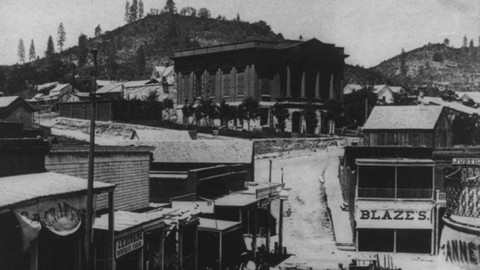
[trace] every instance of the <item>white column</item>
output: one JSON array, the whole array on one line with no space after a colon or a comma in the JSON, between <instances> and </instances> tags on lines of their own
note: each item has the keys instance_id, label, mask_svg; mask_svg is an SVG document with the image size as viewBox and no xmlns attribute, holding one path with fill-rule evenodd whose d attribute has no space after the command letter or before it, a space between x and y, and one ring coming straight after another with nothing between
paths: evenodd
<instances>
[{"instance_id":1,"label":"white column","mask_svg":"<svg viewBox=\"0 0 480 270\"><path fill-rule=\"evenodd\" d=\"M287 97L291 97L291 72L289 66L287 66L286 87L286 95Z\"/></svg>"},{"instance_id":2,"label":"white column","mask_svg":"<svg viewBox=\"0 0 480 270\"><path fill-rule=\"evenodd\" d=\"M316 76L315 91L315 98L320 98L320 75L318 72Z\"/></svg>"},{"instance_id":3,"label":"white column","mask_svg":"<svg viewBox=\"0 0 480 270\"><path fill-rule=\"evenodd\" d=\"M333 99L334 97L335 99L334 90L334 74L332 73L330 78L329 93L329 98Z\"/></svg>"}]
</instances>

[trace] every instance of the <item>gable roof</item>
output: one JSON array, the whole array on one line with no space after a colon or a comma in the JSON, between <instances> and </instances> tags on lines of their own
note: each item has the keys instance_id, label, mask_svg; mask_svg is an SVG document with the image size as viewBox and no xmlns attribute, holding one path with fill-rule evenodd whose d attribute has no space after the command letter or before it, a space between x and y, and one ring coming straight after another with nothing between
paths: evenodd
<instances>
[{"instance_id":1,"label":"gable roof","mask_svg":"<svg viewBox=\"0 0 480 270\"><path fill-rule=\"evenodd\" d=\"M475 102L475 103L480 104L480 92L461 92L461 94L460 96L460 92L457 92L458 95L460 100L470 99Z\"/></svg>"},{"instance_id":2,"label":"gable roof","mask_svg":"<svg viewBox=\"0 0 480 270\"><path fill-rule=\"evenodd\" d=\"M436 106L432 105L428 106L422 105L415 105L413 106L375 106L372 111L364 127L364 130L410 130L414 129L427 130L433 130L443 111L443 106Z\"/></svg>"},{"instance_id":3,"label":"gable roof","mask_svg":"<svg viewBox=\"0 0 480 270\"><path fill-rule=\"evenodd\" d=\"M402 93L404 91L403 87L399 86L389 86L389 88L393 91L391 92L398 93Z\"/></svg>"},{"instance_id":4,"label":"gable roof","mask_svg":"<svg viewBox=\"0 0 480 270\"><path fill-rule=\"evenodd\" d=\"M374 85L373 88L373 93L377 94L381 91L389 87L386 85Z\"/></svg>"},{"instance_id":5,"label":"gable roof","mask_svg":"<svg viewBox=\"0 0 480 270\"><path fill-rule=\"evenodd\" d=\"M18 107L23 106L26 110L30 112L34 112L35 111L33 107L22 98L18 96L9 96L5 97L0 97L0 117L4 117L6 116Z\"/></svg>"},{"instance_id":6,"label":"gable roof","mask_svg":"<svg viewBox=\"0 0 480 270\"><path fill-rule=\"evenodd\" d=\"M49 96L52 96L59 95L61 91L62 90L67 87L71 85L69 84L57 84L54 88L49 91Z\"/></svg>"},{"instance_id":7,"label":"gable roof","mask_svg":"<svg viewBox=\"0 0 480 270\"><path fill-rule=\"evenodd\" d=\"M139 143L155 147L153 154L153 162L164 163L217 163L221 164L232 163L239 163L248 164L252 163L253 155L253 142L246 140L191 140L187 141L139 141Z\"/></svg>"},{"instance_id":8,"label":"gable roof","mask_svg":"<svg viewBox=\"0 0 480 270\"><path fill-rule=\"evenodd\" d=\"M480 109L467 106L466 106L459 102L455 101L444 101L442 98L438 97L423 97L420 101L424 104L431 104L440 105L451 109L460 112L472 115L476 114L480 115Z\"/></svg>"},{"instance_id":9,"label":"gable roof","mask_svg":"<svg viewBox=\"0 0 480 270\"><path fill-rule=\"evenodd\" d=\"M7 96L5 97L0 97L0 109L3 108L5 108L11 105L16 99L21 98L18 96Z\"/></svg>"}]
</instances>

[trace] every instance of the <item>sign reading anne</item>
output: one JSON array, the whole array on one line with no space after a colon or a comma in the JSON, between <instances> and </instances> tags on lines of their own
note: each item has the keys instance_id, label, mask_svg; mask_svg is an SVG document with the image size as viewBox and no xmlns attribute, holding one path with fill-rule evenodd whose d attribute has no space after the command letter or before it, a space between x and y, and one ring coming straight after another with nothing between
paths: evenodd
<instances>
[{"instance_id":1,"label":"sign reading anne","mask_svg":"<svg viewBox=\"0 0 480 270\"><path fill-rule=\"evenodd\" d=\"M144 243L144 237L143 232L138 232L136 233L135 233L119 239L115 241L115 245L116 249L115 250L116 258L120 257L130 252L140 248L143 247Z\"/></svg>"}]
</instances>

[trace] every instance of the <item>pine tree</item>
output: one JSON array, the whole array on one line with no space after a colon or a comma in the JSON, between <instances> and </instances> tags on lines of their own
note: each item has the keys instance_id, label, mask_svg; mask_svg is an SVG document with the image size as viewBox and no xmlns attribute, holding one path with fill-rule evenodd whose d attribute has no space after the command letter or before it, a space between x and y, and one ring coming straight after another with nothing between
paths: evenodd
<instances>
[{"instance_id":1,"label":"pine tree","mask_svg":"<svg viewBox=\"0 0 480 270\"><path fill-rule=\"evenodd\" d=\"M240 17L239 13L237 13L236 21L240 21L241 20Z\"/></svg>"},{"instance_id":2,"label":"pine tree","mask_svg":"<svg viewBox=\"0 0 480 270\"><path fill-rule=\"evenodd\" d=\"M144 14L144 6L142 0L140 0L138 4L138 18L141 19L143 18Z\"/></svg>"},{"instance_id":3,"label":"pine tree","mask_svg":"<svg viewBox=\"0 0 480 270\"><path fill-rule=\"evenodd\" d=\"M462 47L465 48L467 47L468 40L465 34L463 38L463 43Z\"/></svg>"},{"instance_id":4,"label":"pine tree","mask_svg":"<svg viewBox=\"0 0 480 270\"><path fill-rule=\"evenodd\" d=\"M130 5L129 16L129 23L135 22L137 20L138 16L138 2L137 0L133 0L131 6Z\"/></svg>"},{"instance_id":5,"label":"pine tree","mask_svg":"<svg viewBox=\"0 0 480 270\"><path fill-rule=\"evenodd\" d=\"M82 33L79 37L78 42L78 53L77 51L78 57L78 63L81 68L86 62L88 53L87 44L87 36L83 34Z\"/></svg>"},{"instance_id":6,"label":"pine tree","mask_svg":"<svg viewBox=\"0 0 480 270\"><path fill-rule=\"evenodd\" d=\"M177 12L176 5L173 0L167 0L164 8L164 12L171 14L176 14Z\"/></svg>"},{"instance_id":7,"label":"pine tree","mask_svg":"<svg viewBox=\"0 0 480 270\"><path fill-rule=\"evenodd\" d=\"M25 49L23 39L20 39L19 41L18 48L18 52L19 62L23 64L25 61Z\"/></svg>"},{"instance_id":8,"label":"pine tree","mask_svg":"<svg viewBox=\"0 0 480 270\"><path fill-rule=\"evenodd\" d=\"M471 38L469 45L470 48L473 48L474 46L473 38L472 40Z\"/></svg>"},{"instance_id":9,"label":"pine tree","mask_svg":"<svg viewBox=\"0 0 480 270\"><path fill-rule=\"evenodd\" d=\"M303 40L303 36L301 34L299 37L299 40Z\"/></svg>"},{"instance_id":10,"label":"pine tree","mask_svg":"<svg viewBox=\"0 0 480 270\"><path fill-rule=\"evenodd\" d=\"M444 40L444 44L447 48L449 46L450 42L451 41L447 38L445 38Z\"/></svg>"},{"instance_id":11,"label":"pine tree","mask_svg":"<svg viewBox=\"0 0 480 270\"><path fill-rule=\"evenodd\" d=\"M130 15L129 17L130 13L130 10L129 3L130 2L126 1L125 10L124 19L126 23L127 23L131 22L129 21Z\"/></svg>"},{"instance_id":12,"label":"pine tree","mask_svg":"<svg viewBox=\"0 0 480 270\"><path fill-rule=\"evenodd\" d=\"M60 23L58 30L58 37L57 44L59 48L60 53L63 49L64 44L66 40L66 35L65 30L63 24L64 23Z\"/></svg>"},{"instance_id":13,"label":"pine tree","mask_svg":"<svg viewBox=\"0 0 480 270\"><path fill-rule=\"evenodd\" d=\"M102 33L102 30L99 24L95 29L95 37L99 37Z\"/></svg>"},{"instance_id":14,"label":"pine tree","mask_svg":"<svg viewBox=\"0 0 480 270\"><path fill-rule=\"evenodd\" d=\"M47 50L45 51L45 55L47 58L51 58L55 53L54 44L52 36L50 34L47 45Z\"/></svg>"},{"instance_id":15,"label":"pine tree","mask_svg":"<svg viewBox=\"0 0 480 270\"><path fill-rule=\"evenodd\" d=\"M32 38L29 52L29 61L34 61L36 59L36 55L34 41Z\"/></svg>"}]
</instances>

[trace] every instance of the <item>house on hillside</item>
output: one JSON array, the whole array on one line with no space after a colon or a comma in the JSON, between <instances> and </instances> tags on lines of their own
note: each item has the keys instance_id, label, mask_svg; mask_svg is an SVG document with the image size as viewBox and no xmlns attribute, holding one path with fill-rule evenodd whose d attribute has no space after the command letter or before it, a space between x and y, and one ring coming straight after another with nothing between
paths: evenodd
<instances>
[{"instance_id":1,"label":"house on hillside","mask_svg":"<svg viewBox=\"0 0 480 270\"><path fill-rule=\"evenodd\" d=\"M225 99L228 105L235 102L238 104L247 97L251 96L258 101L271 102L267 109L261 112L267 121L261 123L254 121L257 128L273 126L272 117L268 117L275 102L280 102L286 106L291 116L286 130L295 133L301 133L304 120L301 111L307 103L311 103L318 110L322 109L324 102L328 99L334 99L341 102L343 96L342 85L344 77L344 60L347 56L341 48L331 44L324 43L316 39L309 40L288 40L279 42L271 41L249 41L178 51L174 55L178 102L193 102L199 99L212 99L217 103L221 103ZM182 106L178 106L180 116Z\"/></svg>"},{"instance_id":2,"label":"house on hillside","mask_svg":"<svg viewBox=\"0 0 480 270\"><path fill-rule=\"evenodd\" d=\"M458 96L458 100L462 101L461 102L474 105L478 107L480 104L480 92L461 92L460 91L456 92L457 96Z\"/></svg>"},{"instance_id":3,"label":"house on hillside","mask_svg":"<svg viewBox=\"0 0 480 270\"><path fill-rule=\"evenodd\" d=\"M135 99L144 100L152 93L157 93L157 100L161 101L167 98L173 99L176 104L176 95L175 91L165 91L165 89L160 81L154 78L153 79L145 80L133 81L115 82L108 84L103 87L99 88L96 92L96 94L104 99L122 99L131 100Z\"/></svg>"},{"instance_id":4,"label":"house on hillside","mask_svg":"<svg viewBox=\"0 0 480 270\"><path fill-rule=\"evenodd\" d=\"M22 98L18 96L8 96L6 97L0 97L0 119L1 121L22 123L25 128L33 128L34 116L33 112L35 111L33 107L29 104Z\"/></svg>"},{"instance_id":5,"label":"house on hillside","mask_svg":"<svg viewBox=\"0 0 480 270\"><path fill-rule=\"evenodd\" d=\"M365 88L361 85L357 84L347 84L343 89L343 95L347 95L353 93L362 89L363 88Z\"/></svg>"},{"instance_id":6,"label":"house on hillside","mask_svg":"<svg viewBox=\"0 0 480 270\"><path fill-rule=\"evenodd\" d=\"M403 88L398 86L378 85L374 85L372 90L377 96L377 103L380 104L391 104L395 102L394 95L394 93L399 94L405 93Z\"/></svg>"},{"instance_id":7,"label":"house on hillside","mask_svg":"<svg viewBox=\"0 0 480 270\"><path fill-rule=\"evenodd\" d=\"M419 105L417 106L375 106L370 115L364 127L365 141L365 145L374 146L390 146L394 145L401 146L420 146L436 148L452 146L452 128L446 112L443 106L425 105Z\"/></svg>"}]
</instances>

